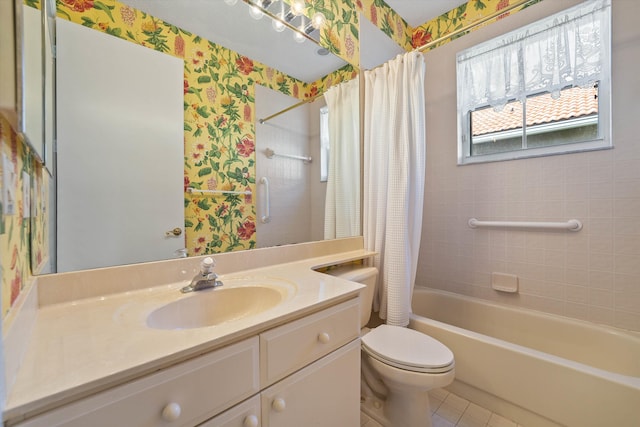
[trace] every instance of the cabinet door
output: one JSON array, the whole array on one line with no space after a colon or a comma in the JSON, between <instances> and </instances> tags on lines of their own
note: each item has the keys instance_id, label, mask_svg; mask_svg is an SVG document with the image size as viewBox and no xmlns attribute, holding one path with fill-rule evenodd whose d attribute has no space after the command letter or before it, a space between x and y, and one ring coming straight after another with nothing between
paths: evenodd
<instances>
[{"instance_id":1,"label":"cabinet door","mask_svg":"<svg viewBox=\"0 0 640 427\"><path fill-rule=\"evenodd\" d=\"M330 426L343 427L358 427L360 420L360 340L358 339L319 360L262 392L262 422L264 427L326 427Z\"/></svg>"},{"instance_id":2,"label":"cabinet door","mask_svg":"<svg viewBox=\"0 0 640 427\"><path fill-rule=\"evenodd\" d=\"M176 250L184 247L184 237L167 237L166 232L175 228L184 228L184 124L183 98L184 64L183 60L71 22L58 17L56 24L57 141L57 271L61 272L174 258Z\"/></svg>"}]
</instances>

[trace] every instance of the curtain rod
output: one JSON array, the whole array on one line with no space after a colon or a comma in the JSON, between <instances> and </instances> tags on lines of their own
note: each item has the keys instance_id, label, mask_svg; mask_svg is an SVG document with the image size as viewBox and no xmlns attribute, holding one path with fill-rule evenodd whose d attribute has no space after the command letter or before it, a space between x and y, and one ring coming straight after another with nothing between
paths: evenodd
<instances>
[{"instance_id":1,"label":"curtain rod","mask_svg":"<svg viewBox=\"0 0 640 427\"><path fill-rule=\"evenodd\" d=\"M495 12L480 19L464 26L447 34L429 42L419 47L414 49L414 51L422 52L443 41L449 39L476 27L485 23L518 7L533 4L542 0L521 0L500 10Z\"/></svg>"},{"instance_id":2,"label":"curtain rod","mask_svg":"<svg viewBox=\"0 0 640 427\"><path fill-rule=\"evenodd\" d=\"M264 118L260 119L259 118L259 123L262 124L269 120L298 107L303 105L314 101L320 97L323 96L323 92L319 94L314 96L308 99L302 101L298 103L292 105L278 112Z\"/></svg>"}]
</instances>

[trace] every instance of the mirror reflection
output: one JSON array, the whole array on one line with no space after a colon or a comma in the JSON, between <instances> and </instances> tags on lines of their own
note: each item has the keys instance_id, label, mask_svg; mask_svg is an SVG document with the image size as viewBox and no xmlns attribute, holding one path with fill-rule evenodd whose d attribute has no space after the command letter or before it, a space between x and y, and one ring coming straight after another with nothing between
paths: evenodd
<instances>
[{"instance_id":1,"label":"mirror reflection","mask_svg":"<svg viewBox=\"0 0 640 427\"><path fill-rule=\"evenodd\" d=\"M291 35L275 31L267 16L258 21L250 16L247 4L240 2L232 6L224 2L180 2L178 15L169 2L130 0L105 8L70 6L63 2L58 3L57 38L57 248L57 271L67 271L316 240L344 234L325 234L325 183L320 181L320 110L325 101L318 94L358 75L354 66L309 41L297 44ZM260 125L258 120L304 101L314 100ZM307 162L293 158L268 156L269 150L278 154L305 155L314 160ZM235 31L235 36L210 34L210 29ZM243 41L237 31L258 39L259 43ZM261 221L267 204L270 208L270 221ZM266 194L262 178L271 182L270 194ZM197 24L206 25L207 35L197 32ZM243 49L257 47L259 52L251 56ZM359 224L345 235L360 234ZM280 50L280 57L263 56ZM351 169L358 172L359 156ZM231 48L222 43L231 40L235 43ZM87 60L90 51L98 54ZM196 7L215 9L207 12Z\"/></svg>"},{"instance_id":2,"label":"mirror reflection","mask_svg":"<svg viewBox=\"0 0 640 427\"><path fill-rule=\"evenodd\" d=\"M53 173L54 161L54 152L53 148L55 136L55 110L54 106L55 102L55 70L53 50L55 45L55 0L44 0L42 3L43 43L42 47L43 57L43 101L44 105L43 120L43 162L49 173Z\"/></svg>"},{"instance_id":3,"label":"mirror reflection","mask_svg":"<svg viewBox=\"0 0 640 427\"><path fill-rule=\"evenodd\" d=\"M40 0L30 0L24 3L20 1L16 3L17 21L16 19L17 33L23 37L17 40L17 61L18 67L17 76L21 83L17 85L18 89L18 127L28 144L33 148L34 154L42 160L44 156L43 103L43 41L42 16Z\"/></svg>"}]
</instances>

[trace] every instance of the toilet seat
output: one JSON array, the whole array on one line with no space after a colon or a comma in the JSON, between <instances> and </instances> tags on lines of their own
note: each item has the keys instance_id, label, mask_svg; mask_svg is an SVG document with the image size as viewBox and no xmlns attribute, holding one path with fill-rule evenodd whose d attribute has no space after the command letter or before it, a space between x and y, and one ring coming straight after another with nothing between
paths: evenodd
<instances>
[{"instance_id":1,"label":"toilet seat","mask_svg":"<svg viewBox=\"0 0 640 427\"><path fill-rule=\"evenodd\" d=\"M444 345L435 339L417 331L408 328L396 326L380 325L362 337L362 346L364 351L377 360L400 369L416 372L429 373L443 373L454 369L454 357L452 352Z\"/></svg>"}]
</instances>

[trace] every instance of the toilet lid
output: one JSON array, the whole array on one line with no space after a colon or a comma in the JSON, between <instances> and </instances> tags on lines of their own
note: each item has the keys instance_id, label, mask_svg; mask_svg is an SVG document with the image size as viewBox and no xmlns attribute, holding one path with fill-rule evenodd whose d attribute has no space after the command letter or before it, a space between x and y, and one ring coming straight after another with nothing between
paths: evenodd
<instances>
[{"instance_id":1,"label":"toilet lid","mask_svg":"<svg viewBox=\"0 0 640 427\"><path fill-rule=\"evenodd\" d=\"M365 351L377 359L392 366L411 371L435 373L448 372L453 368L454 360L453 353L443 344L429 336L411 329L397 326L380 325L362 337L362 343Z\"/></svg>"}]
</instances>

